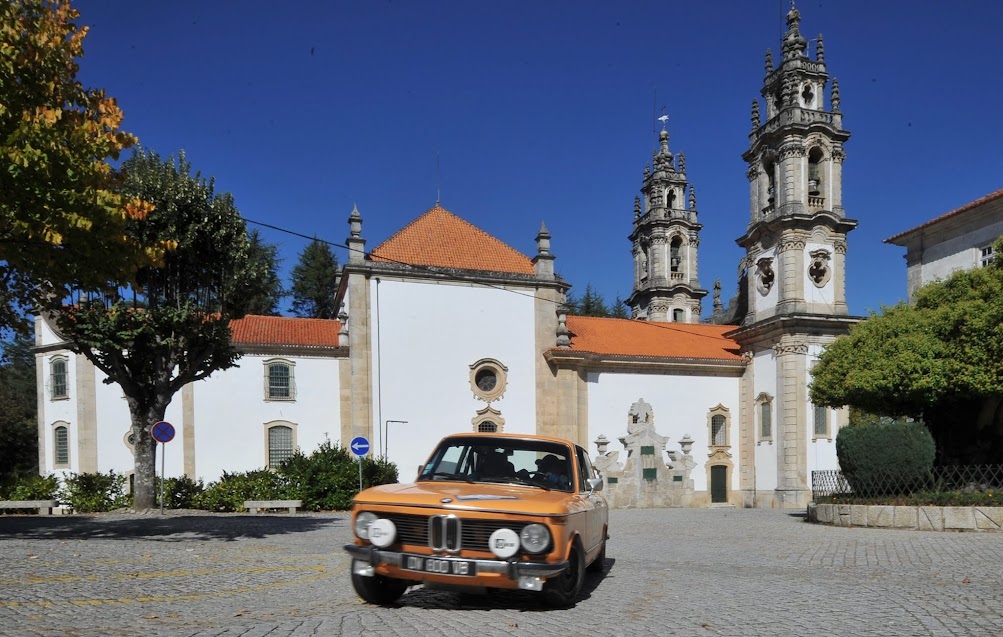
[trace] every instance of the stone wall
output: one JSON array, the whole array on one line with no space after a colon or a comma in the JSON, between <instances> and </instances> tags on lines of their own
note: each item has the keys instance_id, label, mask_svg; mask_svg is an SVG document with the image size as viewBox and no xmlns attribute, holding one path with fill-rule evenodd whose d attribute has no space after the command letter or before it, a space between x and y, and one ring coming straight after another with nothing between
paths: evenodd
<instances>
[{"instance_id":1,"label":"stone wall","mask_svg":"<svg viewBox=\"0 0 1003 637\"><path fill-rule=\"evenodd\" d=\"M808 521L836 526L907 529L934 531L976 531L1003 532L1003 507L960 507L822 504L811 503L808 507Z\"/></svg>"}]
</instances>

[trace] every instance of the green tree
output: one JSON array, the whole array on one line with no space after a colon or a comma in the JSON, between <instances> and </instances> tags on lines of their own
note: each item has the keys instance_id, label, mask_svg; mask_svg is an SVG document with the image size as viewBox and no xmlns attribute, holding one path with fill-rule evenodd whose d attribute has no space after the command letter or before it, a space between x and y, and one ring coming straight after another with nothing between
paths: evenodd
<instances>
[{"instance_id":1,"label":"green tree","mask_svg":"<svg viewBox=\"0 0 1003 637\"><path fill-rule=\"evenodd\" d=\"M626 301L625 302L619 294L616 297L610 312L610 316L613 318L617 318L626 319L630 318L630 314L627 308Z\"/></svg>"},{"instance_id":2,"label":"green tree","mask_svg":"<svg viewBox=\"0 0 1003 637\"><path fill-rule=\"evenodd\" d=\"M569 309L570 314L581 316L606 317L613 317L616 309L611 309L607 304L601 293L594 288L591 283L588 283L582 297L578 298L569 292L566 297L566 303ZM617 296L617 302L622 308L622 303Z\"/></svg>"},{"instance_id":3,"label":"green tree","mask_svg":"<svg viewBox=\"0 0 1003 637\"><path fill-rule=\"evenodd\" d=\"M2 358L0 362L0 485L17 477L38 473L36 378L34 354L31 350L32 340L25 335L19 334L2 343Z\"/></svg>"},{"instance_id":4,"label":"green tree","mask_svg":"<svg viewBox=\"0 0 1003 637\"><path fill-rule=\"evenodd\" d=\"M249 274L254 277L251 284L258 292L248 300L247 314L274 316L279 315L278 305L286 294L278 273L278 266L281 261L278 257L278 246L263 241L258 230L254 229L249 232Z\"/></svg>"},{"instance_id":5,"label":"green tree","mask_svg":"<svg viewBox=\"0 0 1003 637\"><path fill-rule=\"evenodd\" d=\"M878 415L922 418L931 428L943 460L1003 459L1003 267L995 262L986 267L957 272L945 281L929 284L918 291L913 304L887 307L852 328L850 334L827 346L814 370L810 394L814 404L838 407L849 405Z\"/></svg>"},{"instance_id":6,"label":"green tree","mask_svg":"<svg viewBox=\"0 0 1003 637\"><path fill-rule=\"evenodd\" d=\"M299 256L299 260L291 274L292 281L291 292L293 298L292 309L296 315L302 317L331 319L336 318L338 310L334 302L337 289L338 265L336 257L328 244L315 238L305 248Z\"/></svg>"},{"instance_id":7,"label":"green tree","mask_svg":"<svg viewBox=\"0 0 1003 637\"><path fill-rule=\"evenodd\" d=\"M214 372L232 367L239 356L230 341L229 320L243 316L261 280L253 271L246 228L229 194L215 194L213 182L193 173L183 154L165 161L154 153L143 150L125 162L123 192L155 205L145 222L127 224L128 233L141 247L167 245L171 248L159 263L140 268L134 285L127 289L108 288L102 293L79 291L75 303L55 308L59 328L68 339L73 350L81 353L108 377L105 382L118 384L124 393L131 415L131 431L135 436L134 505L139 510L150 508L154 502L156 444L150 433L151 425L162 419L175 393L187 384L209 377Z\"/></svg>"},{"instance_id":8,"label":"green tree","mask_svg":"<svg viewBox=\"0 0 1003 637\"><path fill-rule=\"evenodd\" d=\"M0 194L0 325L0 330L12 327L27 331L23 310L34 303L36 294L63 296L72 285L92 286L109 281L124 283L147 256L122 231L127 220L140 220L148 211L148 206L119 192L119 177L108 163L137 141L134 136L119 129L124 115L114 100L99 89L85 88L76 77L87 29L74 23L80 14L65 0L10 0L0 3Z\"/></svg>"}]
</instances>

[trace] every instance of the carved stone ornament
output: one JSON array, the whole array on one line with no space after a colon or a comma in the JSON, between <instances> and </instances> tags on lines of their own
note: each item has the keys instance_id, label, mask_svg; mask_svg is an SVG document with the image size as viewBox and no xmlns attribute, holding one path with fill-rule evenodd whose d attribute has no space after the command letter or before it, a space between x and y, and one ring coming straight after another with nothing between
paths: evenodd
<instances>
[{"instance_id":1,"label":"carved stone ornament","mask_svg":"<svg viewBox=\"0 0 1003 637\"><path fill-rule=\"evenodd\" d=\"M806 151L802 144L798 142L788 143L781 146L779 154L781 160L787 159L793 157L805 157Z\"/></svg>"},{"instance_id":2,"label":"carved stone ornament","mask_svg":"<svg viewBox=\"0 0 1003 637\"><path fill-rule=\"evenodd\" d=\"M814 285L819 288L824 287L831 277L832 271L830 265L831 256L828 250L824 249L817 249L809 253L811 259L808 269L808 274Z\"/></svg>"},{"instance_id":3,"label":"carved stone ornament","mask_svg":"<svg viewBox=\"0 0 1003 637\"><path fill-rule=\"evenodd\" d=\"M667 313L669 309L668 304L662 303L654 303L650 305L649 310L652 313L658 314Z\"/></svg>"},{"instance_id":4,"label":"carved stone ornament","mask_svg":"<svg viewBox=\"0 0 1003 637\"><path fill-rule=\"evenodd\" d=\"M773 258L763 257L756 262L756 286L761 295L766 296L772 287L775 281L775 273L772 266Z\"/></svg>"},{"instance_id":5,"label":"carved stone ornament","mask_svg":"<svg viewBox=\"0 0 1003 637\"><path fill-rule=\"evenodd\" d=\"M777 249L781 252L789 250L802 250L805 248L806 244L805 240L800 238L789 238L781 241Z\"/></svg>"},{"instance_id":6,"label":"carved stone ornament","mask_svg":"<svg viewBox=\"0 0 1003 637\"><path fill-rule=\"evenodd\" d=\"M746 173L747 177L750 182L754 181L758 178L759 174L759 169L757 165L753 165L749 167Z\"/></svg>"},{"instance_id":7,"label":"carved stone ornament","mask_svg":"<svg viewBox=\"0 0 1003 637\"><path fill-rule=\"evenodd\" d=\"M808 344L805 340L799 342L784 342L778 343L773 346L774 354L778 356L785 354L808 354Z\"/></svg>"},{"instance_id":8,"label":"carved stone ornament","mask_svg":"<svg viewBox=\"0 0 1003 637\"><path fill-rule=\"evenodd\" d=\"M847 254L847 246L846 242L840 241L836 241L834 244L834 249L837 254Z\"/></svg>"}]
</instances>

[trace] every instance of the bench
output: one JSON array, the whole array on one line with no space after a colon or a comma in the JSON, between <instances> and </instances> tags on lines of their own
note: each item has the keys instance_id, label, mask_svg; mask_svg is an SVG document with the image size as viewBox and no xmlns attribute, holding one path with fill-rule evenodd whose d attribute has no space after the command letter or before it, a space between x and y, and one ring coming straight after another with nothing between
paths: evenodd
<instances>
[{"instance_id":1,"label":"bench","mask_svg":"<svg viewBox=\"0 0 1003 637\"><path fill-rule=\"evenodd\" d=\"M254 514L258 513L259 509L288 509L288 513L296 513L298 508L302 507L302 500L272 500L256 501L250 500L244 502L244 508L248 509L250 513Z\"/></svg>"},{"instance_id":2,"label":"bench","mask_svg":"<svg viewBox=\"0 0 1003 637\"><path fill-rule=\"evenodd\" d=\"M37 509L40 515L50 515L56 504L54 500L24 500L22 501L0 501L0 510L9 509Z\"/></svg>"}]
</instances>

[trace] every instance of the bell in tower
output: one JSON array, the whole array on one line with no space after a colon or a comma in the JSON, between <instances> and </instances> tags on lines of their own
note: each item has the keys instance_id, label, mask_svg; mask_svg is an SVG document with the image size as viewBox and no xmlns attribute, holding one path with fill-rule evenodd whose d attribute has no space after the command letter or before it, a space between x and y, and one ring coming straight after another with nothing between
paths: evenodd
<instances>
[{"instance_id":1,"label":"bell in tower","mask_svg":"<svg viewBox=\"0 0 1003 637\"><path fill-rule=\"evenodd\" d=\"M632 317L651 321L700 322L701 300L708 292L700 287L697 274L698 262L699 230L703 227L697 222L696 194L686 175L685 157L681 152L677 159L669 149L669 134L665 127L667 116L662 116L663 128L659 135L659 148L654 154L650 167L645 167L640 197L635 199L633 230L630 236L635 267L633 291L627 301L632 310Z\"/></svg>"}]
</instances>

